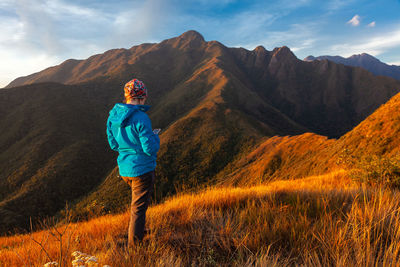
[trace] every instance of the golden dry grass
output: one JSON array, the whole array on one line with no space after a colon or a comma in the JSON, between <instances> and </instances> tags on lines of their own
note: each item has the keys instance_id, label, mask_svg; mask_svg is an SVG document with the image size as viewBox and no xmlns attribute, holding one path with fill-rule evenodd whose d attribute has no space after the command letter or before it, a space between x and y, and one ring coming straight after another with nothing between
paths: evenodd
<instances>
[{"instance_id":1,"label":"golden dry grass","mask_svg":"<svg viewBox=\"0 0 400 267\"><path fill-rule=\"evenodd\" d=\"M367 188L352 181L343 170L328 174L294 180L278 181L265 185L244 188L210 188L196 194L182 194L174 197L162 204L151 207L148 211L148 227L150 231L141 245L129 250L125 246L126 239L125 234L129 218L127 213L115 216L106 216L82 223L70 224L63 237L63 259L65 264L70 265L72 251L78 250L98 257L101 263L113 266L284 266L292 265L321 266L396 266L400 264L400 194L396 191ZM39 266L50 261L39 245L32 240L40 242L52 260L59 260L60 244L51 233L55 229L24 235L0 238L0 266ZM60 226L58 231L62 232L65 226Z\"/></svg>"}]
</instances>

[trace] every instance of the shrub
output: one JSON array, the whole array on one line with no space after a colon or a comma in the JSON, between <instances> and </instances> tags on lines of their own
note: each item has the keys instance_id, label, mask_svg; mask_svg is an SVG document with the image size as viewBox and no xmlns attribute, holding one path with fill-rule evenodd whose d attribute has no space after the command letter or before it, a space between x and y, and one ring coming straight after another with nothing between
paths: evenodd
<instances>
[{"instance_id":1,"label":"shrub","mask_svg":"<svg viewBox=\"0 0 400 267\"><path fill-rule=\"evenodd\" d=\"M362 182L365 182L370 185L380 185L399 188L400 186L400 158L398 155L393 157L372 155L368 155L366 156L362 156L359 160L355 162L354 168L350 173L352 178Z\"/></svg>"}]
</instances>

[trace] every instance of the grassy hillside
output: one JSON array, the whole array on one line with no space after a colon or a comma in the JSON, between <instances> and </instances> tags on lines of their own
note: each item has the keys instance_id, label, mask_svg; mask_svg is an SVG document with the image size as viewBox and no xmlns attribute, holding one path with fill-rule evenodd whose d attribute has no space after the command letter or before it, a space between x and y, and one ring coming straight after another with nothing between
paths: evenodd
<instances>
[{"instance_id":1,"label":"grassy hillside","mask_svg":"<svg viewBox=\"0 0 400 267\"><path fill-rule=\"evenodd\" d=\"M400 130L400 95L398 94L392 98L378 109L370 116L356 127L350 132L343 136L340 140L341 145L351 151L354 156L359 157L363 154L366 155L375 154L381 156L393 156L399 153L400 143L400 139L398 138Z\"/></svg>"},{"instance_id":2,"label":"grassy hillside","mask_svg":"<svg viewBox=\"0 0 400 267\"><path fill-rule=\"evenodd\" d=\"M295 177L297 178L321 174L340 168L355 169L381 168L379 175L391 175L391 179L398 179L400 172L399 150L400 144L399 134L400 130L400 116L396 115L400 113L400 94L397 94L352 130L338 139L330 139L326 137L310 133L294 136L276 136L260 141L254 150L229 164L217 176L218 183L226 185L248 185L261 183L265 181ZM393 184L399 184L396 180Z\"/></svg>"},{"instance_id":3,"label":"grassy hillside","mask_svg":"<svg viewBox=\"0 0 400 267\"><path fill-rule=\"evenodd\" d=\"M327 158L330 151L336 143L336 139L332 139L314 134L307 133L296 136L288 136L282 137L276 136L267 139L259 144L253 151L231 163L222 171L218 175L219 184L244 186L247 185L254 185L278 179L284 179L305 177L311 175L322 174L337 169L339 165L333 164L327 164Z\"/></svg>"},{"instance_id":4,"label":"grassy hillside","mask_svg":"<svg viewBox=\"0 0 400 267\"><path fill-rule=\"evenodd\" d=\"M162 204L151 207L148 212L148 226L150 233L145 238L143 244L130 251L125 248L128 214L110 215L85 222L75 224L61 225L56 228L31 234L0 238L0 263L6 266L29 265L40 265L52 260L61 261L70 266L72 259L71 253L77 250L96 256L99 263L114 266L190 266L194 264L198 266L223 265L238 266L287 266L297 264L311 266L352 266L399 265L400 219L398 211L400 200L397 193L386 189L369 188L352 181L343 170L325 175L294 180L278 181L265 185L250 187L237 187L211 188L198 193L175 196ZM60 237L57 232L62 234L63 245L56 239Z\"/></svg>"},{"instance_id":5,"label":"grassy hillside","mask_svg":"<svg viewBox=\"0 0 400 267\"><path fill-rule=\"evenodd\" d=\"M94 86L69 86L58 84L51 83L47 84L37 84L21 88L5 89L0 92L0 127L5 130L0 133L0 215L0 233L17 228L24 228L29 227L29 217L40 218L53 214L64 207L65 203L69 202L94 188L115 164L111 153L107 148L104 130L104 123L106 116L98 103L99 99L91 98L92 93L102 97L101 89Z\"/></svg>"}]
</instances>

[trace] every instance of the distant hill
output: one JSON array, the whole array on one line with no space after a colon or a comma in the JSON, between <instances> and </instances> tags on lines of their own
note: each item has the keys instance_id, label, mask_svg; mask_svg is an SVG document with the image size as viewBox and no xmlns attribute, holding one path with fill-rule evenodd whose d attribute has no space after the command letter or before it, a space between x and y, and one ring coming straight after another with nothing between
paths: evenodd
<instances>
[{"instance_id":1,"label":"distant hill","mask_svg":"<svg viewBox=\"0 0 400 267\"><path fill-rule=\"evenodd\" d=\"M251 51L241 48L229 48L216 41L206 41L198 32L190 31L179 36L154 44L145 44L126 49L111 50L82 61L70 60L35 74L17 79L0 92L0 125L4 131L0 132L0 202L0 232L4 233L16 227L29 228L29 217L36 219L56 214L67 202L77 210L78 215L86 216L91 211L114 212L125 205L129 195L128 188L117 175L116 154L108 148L104 127L109 112L114 103L122 101L123 84L134 77L143 80L149 89L150 116L154 127L163 129L157 169L158 176L155 195L158 200L174 193L177 188L192 188L216 183L221 175L233 173L240 164L236 164L253 150L261 141L272 142L283 137L268 138L274 136L295 136L308 132L337 138L349 131L400 90L400 82L388 77L378 77L365 70L336 64L328 61L305 62L296 58L289 48L281 47L269 52L260 46ZM308 133L311 144L320 142Z\"/></svg>"},{"instance_id":2,"label":"distant hill","mask_svg":"<svg viewBox=\"0 0 400 267\"><path fill-rule=\"evenodd\" d=\"M304 61L324 60L324 59L332 61L336 63L344 64L345 65L357 67L361 67L371 72L376 75L381 75L391 77L400 80L400 66L393 65L389 65L366 53L361 54L353 55L347 58L339 56L317 56L319 57L309 56L304 59Z\"/></svg>"}]
</instances>

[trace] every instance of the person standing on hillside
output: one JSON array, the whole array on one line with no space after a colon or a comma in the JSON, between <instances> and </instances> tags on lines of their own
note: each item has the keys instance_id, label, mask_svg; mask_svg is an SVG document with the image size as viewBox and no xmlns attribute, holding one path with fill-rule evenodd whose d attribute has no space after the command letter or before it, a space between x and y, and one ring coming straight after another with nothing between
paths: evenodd
<instances>
[{"instance_id":1,"label":"person standing on hillside","mask_svg":"<svg viewBox=\"0 0 400 267\"><path fill-rule=\"evenodd\" d=\"M137 242L141 242L144 236L144 232L146 216L146 211L148 207L154 184L157 153L160 146L160 140L158 135L159 129L153 131L150 119L146 113L150 106L144 105L147 98L147 89L143 82L136 79L134 79L125 84L124 90L125 98L125 103L117 103L110 112L107 122L107 133L108 139L111 149L120 152L117 160L120 175L124 181L130 185L132 191L131 212L128 230L128 246L132 246Z\"/></svg>"}]
</instances>

